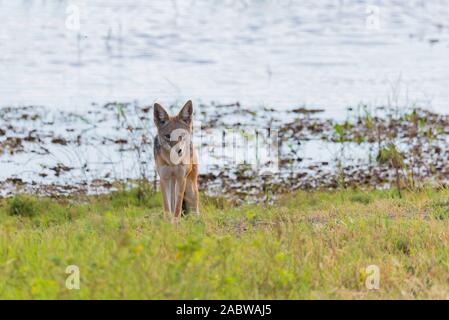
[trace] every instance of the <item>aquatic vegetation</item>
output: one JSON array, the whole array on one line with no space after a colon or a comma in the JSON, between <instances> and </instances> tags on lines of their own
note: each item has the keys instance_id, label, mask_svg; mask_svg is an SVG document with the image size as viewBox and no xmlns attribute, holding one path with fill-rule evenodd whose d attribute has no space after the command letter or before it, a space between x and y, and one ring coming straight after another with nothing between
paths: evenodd
<instances>
[{"instance_id":1,"label":"aquatic vegetation","mask_svg":"<svg viewBox=\"0 0 449 320\"><path fill-rule=\"evenodd\" d=\"M396 180L396 184L398 192L400 197L402 197L401 190L400 172L404 167L404 155L398 151L396 146L392 142L385 147L379 150L379 153L377 159L380 164L388 164L389 167L395 169Z\"/></svg>"}]
</instances>

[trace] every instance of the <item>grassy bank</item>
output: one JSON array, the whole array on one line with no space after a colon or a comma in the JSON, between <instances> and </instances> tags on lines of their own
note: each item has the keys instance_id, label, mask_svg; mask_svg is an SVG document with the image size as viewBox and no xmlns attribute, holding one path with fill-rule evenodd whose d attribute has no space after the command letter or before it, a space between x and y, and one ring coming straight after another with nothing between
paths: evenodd
<instances>
[{"instance_id":1,"label":"grassy bank","mask_svg":"<svg viewBox=\"0 0 449 320\"><path fill-rule=\"evenodd\" d=\"M202 198L202 217L187 216L177 226L166 223L162 217L159 195L140 196L134 191L83 199L38 199L25 196L0 200L0 298L45 298L56 299L103 298L174 299L180 298L231 299L297 299L326 298L372 299L385 298L449 298L449 190L426 190L407 194L400 200L394 191L378 191L370 192L354 191L298 193L282 197L273 206L251 205L235 207L221 199ZM69 265L77 265L80 271L80 290L67 290L65 269ZM368 290L365 285L366 269L370 265L378 265L380 272L379 290Z\"/></svg>"}]
</instances>

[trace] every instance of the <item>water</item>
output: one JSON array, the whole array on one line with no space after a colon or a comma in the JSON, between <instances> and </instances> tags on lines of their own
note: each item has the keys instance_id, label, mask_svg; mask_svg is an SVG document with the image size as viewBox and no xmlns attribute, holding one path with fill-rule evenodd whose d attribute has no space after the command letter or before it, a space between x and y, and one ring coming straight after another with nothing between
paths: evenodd
<instances>
[{"instance_id":1,"label":"water","mask_svg":"<svg viewBox=\"0 0 449 320\"><path fill-rule=\"evenodd\" d=\"M110 181L140 178L144 169L148 178L153 177L151 144L145 144L138 158L126 126L117 127L116 106L108 109L102 106L111 101L132 102L143 107L157 101L165 105L180 104L192 98L196 109L195 119L204 122L218 119L218 125L208 128L217 133L219 147L222 129L238 122L250 124L251 129L268 126L272 116L278 117L275 126L280 127L298 116L288 111L300 107L324 109L323 117L340 120L347 117L347 107L357 105L404 107L416 106L447 114L449 109L449 1L375 1L223 0L144 0L0 1L0 106L40 106L44 107L0 113L0 127L5 133L0 135L0 184L3 195L10 194L9 181L20 181L30 186L54 188L89 184L90 191L97 192L95 180ZM290 171L305 171L317 176L326 176L335 169L336 159L341 158L339 144L306 139L299 144L295 141L283 144L300 160ZM204 175L222 170L221 157L206 150L201 161L200 173ZM366 164L371 153L369 144L346 149L350 164ZM140 134L151 136L155 132L150 113L141 122L132 107L128 112ZM230 104L240 101L241 108L218 108L212 102ZM217 179L214 187L223 192L223 180ZM245 155L244 145L238 145L237 155ZM20 140L21 144L13 150L8 145ZM67 140L67 145L52 141L60 138ZM38 114L37 121L25 117ZM260 188L262 181L250 182ZM230 178L230 183L239 183L238 179ZM128 144L116 143L127 138ZM99 181L99 192L105 189ZM263 107L276 110L270 113Z\"/></svg>"},{"instance_id":2,"label":"water","mask_svg":"<svg viewBox=\"0 0 449 320\"><path fill-rule=\"evenodd\" d=\"M254 109L266 106L285 110L300 106L324 108L330 117L341 117L345 107L365 103L371 105L416 105L447 113L449 104L449 1L349 1L241 0L209 1L204 0L140 1L123 0L67 1L12 1L0 0L0 105L37 105L66 110L86 110L93 101L100 104L112 101L138 101L143 105L157 100L168 105L191 97L195 102L219 101L224 103L238 101ZM73 12L73 3L79 11L80 28L66 20ZM375 5L379 12L369 13L370 5Z\"/></svg>"}]
</instances>

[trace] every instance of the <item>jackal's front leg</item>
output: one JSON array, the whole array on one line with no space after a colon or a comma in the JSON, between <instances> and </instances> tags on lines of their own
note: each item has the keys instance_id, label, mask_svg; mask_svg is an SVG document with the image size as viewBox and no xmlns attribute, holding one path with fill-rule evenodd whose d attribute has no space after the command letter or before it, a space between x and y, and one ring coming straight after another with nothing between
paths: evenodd
<instances>
[{"instance_id":1,"label":"jackal's front leg","mask_svg":"<svg viewBox=\"0 0 449 320\"><path fill-rule=\"evenodd\" d=\"M170 215L171 211L171 196L170 179L165 179L161 178L160 181L160 187L163 199L164 215L167 219Z\"/></svg>"},{"instance_id":2,"label":"jackal's front leg","mask_svg":"<svg viewBox=\"0 0 449 320\"><path fill-rule=\"evenodd\" d=\"M187 178L183 177L181 178L177 178L176 180L175 193L174 192L175 200L175 208L174 212L175 214L175 218L176 218L180 217L182 209L182 205L184 197L184 195L186 187L186 179Z\"/></svg>"}]
</instances>

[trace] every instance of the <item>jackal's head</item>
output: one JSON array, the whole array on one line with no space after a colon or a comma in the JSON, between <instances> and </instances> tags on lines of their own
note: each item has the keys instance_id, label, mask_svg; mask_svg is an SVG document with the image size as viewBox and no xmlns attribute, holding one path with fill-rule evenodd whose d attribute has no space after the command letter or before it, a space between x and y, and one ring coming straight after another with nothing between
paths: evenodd
<instances>
[{"instance_id":1,"label":"jackal's head","mask_svg":"<svg viewBox=\"0 0 449 320\"><path fill-rule=\"evenodd\" d=\"M182 156L187 152L190 147L190 143L192 134L192 122L193 106L191 101L189 100L183 107L176 116L170 116L160 104L155 103L154 108L154 120L159 138L159 141L162 147L168 151L175 152L178 156Z\"/></svg>"}]
</instances>

